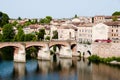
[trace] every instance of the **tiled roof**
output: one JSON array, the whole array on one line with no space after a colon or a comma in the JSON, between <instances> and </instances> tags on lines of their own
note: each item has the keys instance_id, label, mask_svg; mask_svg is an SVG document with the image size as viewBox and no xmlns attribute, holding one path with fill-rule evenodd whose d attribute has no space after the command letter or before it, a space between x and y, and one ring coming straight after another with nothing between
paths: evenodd
<instances>
[{"instance_id":1,"label":"tiled roof","mask_svg":"<svg viewBox=\"0 0 120 80\"><path fill-rule=\"evenodd\" d=\"M107 25L110 26L120 25L120 21L114 21L110 22L107 22L103 23Z\"/></svg>"},{"instance_id":2,"label":"tiled roof","mask_svg":"<svg viewBox=\"0 0 120 80\"><path fill-rule=\"evenodd\" d=\"M85 24L87 23L82 23L84 24L79 24L78 27L92 27L94 25L96 24L90 23Z\"/></svg>"},{"instance_id":3,"label":"tiled roof","mask_svg":"<svg viewBox=\"0 0 120 80\"><path fill-rule=\"evenodd\" d=\"M63 24L58 28L61 29L72 29L76 30L78 28L76 27L71 24Z\"/></svg>"}]
</instances>

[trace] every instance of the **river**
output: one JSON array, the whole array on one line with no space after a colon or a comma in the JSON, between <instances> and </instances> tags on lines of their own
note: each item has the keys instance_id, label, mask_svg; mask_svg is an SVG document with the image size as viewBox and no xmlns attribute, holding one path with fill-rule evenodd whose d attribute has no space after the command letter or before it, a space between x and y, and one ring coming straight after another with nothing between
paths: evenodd
<instances>
[{"instance_id":1,"label":"river","mask_svg":"<svg viewBox=\"0 0 120 80\"><path fill-rule=\"evenodd\" d=\"M120 68L107 65L103 64L98 64L90 63L88 60L84 59L79 59L73 58L75 59L60 59L59 61L55 62L47 61L29 60L28 59L26 63L18 63L11 61L1 61L0 64L0 80L120 80Z\"/></svg>"}]
</instances>

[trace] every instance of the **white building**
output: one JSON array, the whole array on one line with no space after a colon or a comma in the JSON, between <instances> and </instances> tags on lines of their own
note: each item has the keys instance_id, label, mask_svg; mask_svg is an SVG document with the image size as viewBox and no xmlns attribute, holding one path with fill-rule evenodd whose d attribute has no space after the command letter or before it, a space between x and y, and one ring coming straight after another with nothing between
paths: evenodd
<instances>
[{"instance_id":1,"label":"white building","mask_svg":"<svg viewBox=\"0 0 120 80\"><path fill-rule=\"evenodd\" d=\"M63 24L58 28L57 32L58 30L58 39L61 40L75 40L76 38L76 31L77 29L74 25L70 24Z\"/></svg>"},{"instance_id":2,"label":"white building","mask_svg":"<svg viewBox=\"0 0 120 80\"><path fill-rule=\"evenodd\" d=\"M78 26L77 37L77 41L81 43L91 43L92 41L92 28L93 24L81 24Z\"/></svg>"},{"instance_id":3,"label":"white building","mask_svg":"<svg viewBox=\"0 0 120 80\"><path fill-rule=\"evenodd\" d=\"M100 24L95 24L97 25L93 26L92 31L92 41L94 42L96 40L108 40L109 36L109 32L110 34L109 30L109 26L106 25L102 23L98 23Z\"/></svg>"},{"instance_id":4,"label":"white building","mask_svg":"<svg viewBox=\"0 0 120 80\"><path fill-rule=\"evenodd\" d=\"M35 25L30 25L26 27L23 28L24 33L26 34L38 32L40 31L38 30L45 27L37 24L33 24Z\"/></svg>"}]
</instances>

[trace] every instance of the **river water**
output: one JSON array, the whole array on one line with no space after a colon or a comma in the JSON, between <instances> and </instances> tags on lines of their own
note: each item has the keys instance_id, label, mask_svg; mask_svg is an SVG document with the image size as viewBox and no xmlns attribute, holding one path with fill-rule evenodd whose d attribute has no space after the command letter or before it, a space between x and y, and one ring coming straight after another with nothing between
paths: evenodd
<instances>
[{"instance_id":1,"label":"river water","mask_svg":"<svg viewBox=\"0 0 120 80\"><path fill-rule=\"evenodd\" d=\"M110 65L100 64L95 64L91 63L87 60L83 59L79 59L73 58L75 59L60 59L59 61L55 62L45 61L29 60L25 63L16 63L12 61L1 61L0 64L0 80L120 80L120 68L111 66Z\"/></svg>"}]
</instances>

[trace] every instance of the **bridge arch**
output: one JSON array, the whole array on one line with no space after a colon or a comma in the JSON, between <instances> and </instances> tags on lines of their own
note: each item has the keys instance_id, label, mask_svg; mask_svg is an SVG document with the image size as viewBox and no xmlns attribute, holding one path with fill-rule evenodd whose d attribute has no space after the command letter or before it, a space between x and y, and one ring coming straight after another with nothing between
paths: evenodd
<instances>
[{"instance_id":1,"label":"bridge arch","mask_svg":"<svg viewBox=\"0 0 120 80\"><path fill-rule=\"evenodd\" d=\"M12 46L18 48L20 48L24 46L20 43L13 43L7 42L9 43L5 42L7 43L0 43L0 48Z\"/></svg>"},{"instance_id":2,"label":"bridge arch","mask_svg":"<svg viewBox=\"0 0 120 80\"><path fill-rule=\"evenodd\" d=\"M45 44L37 43L26 43L26 48L32 47L32 46L45 47L46 45Z\"/></svg>"},{"instance_id":3,"label":"bridge arch","mask_svg":"<svg viewBox=\"0 0 120 80\"><path fill-rule=\"evenodd\" d=\"M71 49L72 49L78 45L75 44L71 44Z\"/></svg>"},{"instance_id":4,"label":"bridge arch","mask_svg":"<svg viewBox=\"0 0 120 80\"><path fill-rule=\"evenodd\" d=\"M64 47L67 45L61 44L51 44L53 45L49 45L49 49L50 48L54 46L57 46L60 50L61 46L65 46Z\"/></svg>"},{"instance_id":5,"label":"bridge arch","mask_svg":"<svg viewBox=\"0 0 120 80\"><path fill-rule=\"evenodd\" d=\"M68 43L63 44L65 43L50 43L49 45L49 49L50 48L55 45L60 46L64 46L64 47L68 46Z\"/></svg>"}]
</instances>

